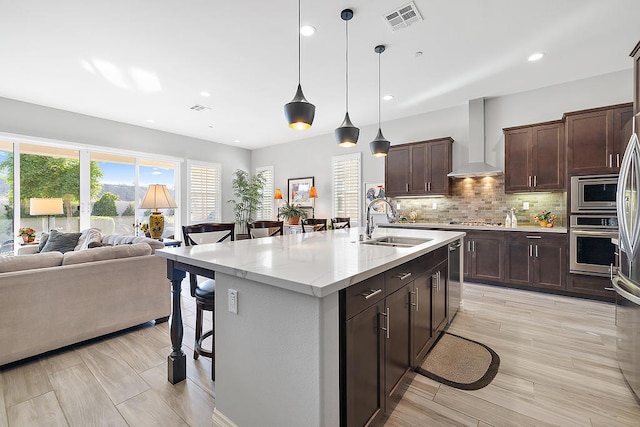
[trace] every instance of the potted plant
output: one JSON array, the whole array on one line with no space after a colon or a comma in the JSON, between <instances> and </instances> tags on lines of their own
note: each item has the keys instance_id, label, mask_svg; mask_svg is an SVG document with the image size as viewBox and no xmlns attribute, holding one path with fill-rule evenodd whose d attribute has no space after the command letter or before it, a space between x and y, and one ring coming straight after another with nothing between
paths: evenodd
<instances>
[{"instance_id":1,"label":"potted plant","mask_svg":"<svg viewBox=\"0 0 640 427\"><path fill-rule=\"evenodd\" d=\"M25 243L32 242L35 240L36 234L34 229L29 227L22 227L24 228L19 228L18 232L18 236L22 237L24 242Z\"/></svg>"},{"instance_id":2,"label":"potted plant","mask_svg":"<svg viewBox=\"0 0 640 427\"><path fill-rule=\"evenodd\" d=\"M535 221L539 223L541 227L549 227L549 228L553 227L554 221L556 217L555 215L552 215L550 211L545 211L543 210L542 212L537 214L533 216Z\"/></svg>"},{"instance_id":3,"label":"potted plant","mask_svg":"<svg viewBox=\"0 0 640 427\"><path fill-rule=\"evenodd\" d=\"M286 200L285 203L279 210L279 217L282 217L287 220L288 224L293 225L298 224L301 217L306 219L307 215L305 210L300 207L299 205L291 204Z\"/></svg>"},{"instance_id":4,"label":"potted plant","mask_svg":"<svg viewBox=\"0 0 640 427\"><path fill-rule=\"evenodd\" d=\"M234 210L235 222L238 226L238 235L247 234L246 226L247 222L253 222L253 215L256 210L260 208L262 195L266 179L264 176L264 171L252 176L247 172L239 169L234 172L234 177L232 183L233 192L236 199L227 201L234 204Z\"/></svg>"}]
</instances>

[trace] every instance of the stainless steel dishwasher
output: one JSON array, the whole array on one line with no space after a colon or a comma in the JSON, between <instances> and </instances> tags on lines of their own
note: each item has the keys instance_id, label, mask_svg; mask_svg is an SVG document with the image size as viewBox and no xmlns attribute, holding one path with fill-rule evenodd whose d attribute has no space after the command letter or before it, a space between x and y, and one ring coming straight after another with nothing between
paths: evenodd
<instances>
[{"instance_id":1,"label":"stainless steel dishwasher","mask_svg":"<svg viewBox=\"0 0 640 427\"><path fill-rule=\"evenodd\" d=\"M448 317L448 323L451 323L459 308L462 294L463 272L463 257L461 249L462 245L462 241L460 239L449 244L448 267L448 275L449 277L447 290L448 308L447 319Z\"/></svg>"}]
</instances>

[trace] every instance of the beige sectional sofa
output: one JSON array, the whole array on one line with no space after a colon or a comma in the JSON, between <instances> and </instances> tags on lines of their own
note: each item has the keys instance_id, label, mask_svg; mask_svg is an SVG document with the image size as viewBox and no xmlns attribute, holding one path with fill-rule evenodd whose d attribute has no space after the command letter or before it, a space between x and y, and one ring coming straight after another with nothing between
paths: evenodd
<instances>
[{"instance_id":1,"label":"beige sectional sofa","mask_svg":"<svg viewBox=\"0 0 640 427\"><path fill-rule=\"evenodd\" d=\"M154 241L150 246L149 238L105 236L102 241L132 243L66 252L50 252L0 257L0 366L12 362L157 319L166 320L170 314L170 282L166 277L166 260L153 254L155 248L164 246L161 242ZM36 245L27 250L35 253Z\"/></svg>"}]
</instances>

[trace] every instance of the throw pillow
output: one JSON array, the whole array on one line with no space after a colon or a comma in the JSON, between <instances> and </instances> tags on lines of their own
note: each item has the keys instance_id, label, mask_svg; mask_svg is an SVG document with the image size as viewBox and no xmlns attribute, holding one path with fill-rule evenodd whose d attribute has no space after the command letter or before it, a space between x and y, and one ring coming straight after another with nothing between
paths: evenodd
<instances>
[{"instance_id":1,"label":"throw pillow","mask_svg":"<svg viewBox=\"0 0 640 427\"><path fill-rule=\"evenodd\" d=\"M40 253L44 247L46 243L50 233L42 232L40 239L40 241L38 246L37 253Z\"/></svg>"},{"instance_id":2,"label":"throw pillow","mask_svg":"<svg viewBox=\"0 0 640 427\"><path fill-rule=\"evenodd\" d=\"M41 252L46 252L57 251L63 253L73 251L82 233L66 233L60 232L56 230L52 230Z\"/></svg>"},{"instance_id":3,"label":"throw pillow","mask_svg":"<svg viewBox=\"0 0 640 427\"><path fill-rule=\"evenodd\" d=\"M74 250L77 251L81 250L85 250L89 248L89 244L93 242L100 242L102 238L102 235L99 228L91 228L89 229L83 230Z\"/></svg>"}]
</instances>

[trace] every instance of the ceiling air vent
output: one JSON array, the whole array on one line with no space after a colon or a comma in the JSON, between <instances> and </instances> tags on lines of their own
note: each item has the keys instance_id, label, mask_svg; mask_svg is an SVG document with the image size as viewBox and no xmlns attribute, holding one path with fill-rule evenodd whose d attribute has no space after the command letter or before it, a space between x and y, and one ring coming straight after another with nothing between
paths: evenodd
<instances>
[{"instance_id":1,"label":"ceiling air vent","mask_svg":"<svg viewBox=\"0 0 640 427\"><path fill-rule=\"evenodd\" d=\"M388 24L391 30L395 32L399 29L404 28L418 21L423 20L413 1L401 7L394 9L383 16L384 21Z\"/></svg>"},{"instance_id":2,"label":"ceiling air vent","mask_svg":"<svg viewBox=\"0 0 640 427\"><path fill-rule=\"evenodd\" d=\"M189 108L192 110L200 112L208 110L212 110L212 108L197 104Z\"/></svg>"}]
</instances>

